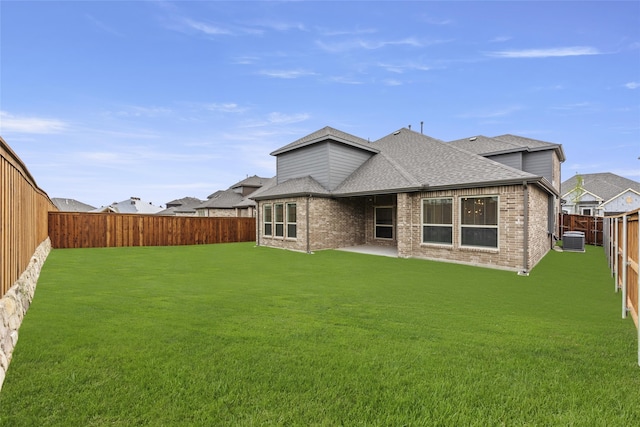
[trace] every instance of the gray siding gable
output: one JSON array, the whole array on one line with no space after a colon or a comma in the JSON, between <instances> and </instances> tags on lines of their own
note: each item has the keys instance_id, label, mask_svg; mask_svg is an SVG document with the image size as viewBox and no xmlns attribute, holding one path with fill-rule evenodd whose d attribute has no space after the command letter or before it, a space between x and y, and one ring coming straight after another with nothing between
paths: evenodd
<instances>
[{"instance_id":1,"label":"gray siding gable","mask_svg":"<svg viewBox=\"0 0 640 427\"><path fill-rule=\"evenodd\" d=\"M518 152L514 153L509 153L497 155L485 156L487 158L505 165L519 170L523 170L523 159L522 152Z\"/></svg>"},{"instance_id":2,"label":"gray siding gable","mask_svg":"<svg viewBox=\"0 0 640 427\"><path fill-rule=\"evenodd\" d=\"M310 176L328 190L332 191L374 154L369 151L365 151L355 147L328 141L324 141L279 154L277 158L277 179L280 184L290 179Z\"/></svg>"},{"instance_id":3,"label":"gray siding gable","mask_svg":"<svg viewBox=\"0 0 640 427\"><path fill-rule=\"evenodd\" d=\"M549 182L553 182L553 151L546 151L528 152L524 153L523 158L522 170L546 178Z\"/></svg>"}]
</instances>

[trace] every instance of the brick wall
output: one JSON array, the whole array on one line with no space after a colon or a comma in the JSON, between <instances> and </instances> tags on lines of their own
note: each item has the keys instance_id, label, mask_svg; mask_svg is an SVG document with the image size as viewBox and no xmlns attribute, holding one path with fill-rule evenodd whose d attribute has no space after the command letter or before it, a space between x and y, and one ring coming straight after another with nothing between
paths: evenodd
<instances>
[{"instance_id":1,"label":"brick wall","mask_svg":"<svg viewBox=\"0 0 640 427\"><path fill-rule=\"evenodd\" d=\"M548 233L548 207L549 197L547 193L535 186L529 186L529 240L530 242L528 254L528 259L529 269L537 264L551 248L551 237Z\"/></svg>"},{"instance_id":2,"label":"brick wall","mask_svg":"<svg viewBox=\"0 0 640 427\"><path fill-rule=\"evenodd\" d=\"M518 271L524 268L525 245L524 190L522 185L398 194L393 200L396 224L394 239L374 239L374 209L376 205L375 197L365 197L341 199L306 197L271 200L267 203L297 203L297 239L262 236L262 207L266 202L260 201L258 240L260 245L303 251L310 251L367 244L398 246L398 256L439 260ZM498 248L482 248L460 247L460 208L459 197L499 196ZM432 197L453 197L453 245L449 246L422 243L422 199ZM547 232L548 194L535 186L529 186L529 228L528 269L532 268L550 249L550 239ZM307 247L307 202L311 228L309 232L309 243Z\"/></svg>"},{"instance_id":3,"label":"brick wall","mask_svg":"<svg viewBox=\"0 0 640 427\"><path fill-rule=\"evenodd\" d=\"M522 185L487 188L426 192L403 195L398 195L398 250L399 256L440 260L475 265L479 265L516 271L522 269L524 256L524 195ZM460 247L460 209L459 198L471 196L494 196L499 196L498 249ZM422 199L432 197L453 197L453 245L449 246L422 243L422 229L421 208ZM544 210L546 219L546 204Z\"/></svg>"}]
</instances>

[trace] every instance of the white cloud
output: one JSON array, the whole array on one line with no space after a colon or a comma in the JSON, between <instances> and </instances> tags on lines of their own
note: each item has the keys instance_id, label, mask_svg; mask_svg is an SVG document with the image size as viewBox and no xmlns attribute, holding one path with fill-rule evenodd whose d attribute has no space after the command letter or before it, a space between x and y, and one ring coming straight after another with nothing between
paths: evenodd
<instances>
[{"instance_id":1,"label":"white cloud","mask_svg":"<svg viewBox=\"0 0 640 427\"><path fill-rule=\"evenodd\" d=\"M246 108L241 108L238 104L234 103L213 103L205 105L205 109L216 112L233 113L240 113L246 111Z\"/></svg>"},{"instance_id":2,"label":"white cloud","mask_svg":"<svg viewBox=\"0 0 640 427\"><path fill-rule=\"evenodd\" d=\"M211 24L192 20L185 17L184 23L190 28L204 33L208 35L227 35L231 34L231 31L215 26Z\"/></svg>"},{"instance_id":3,"label":"white cloud","mask_svg":"<svg viewBox=\"0 0 640 427\"><path fill-rule=\"evenodd\" d=\"M577 102L579 103L566 104L553 107L551 107L552 109L561 110L583 110L588 108L592 108L593 106L591 103L587 102Z\"/></svg>"},{"instance_id":4,"label":"white cloud","mask_svg":"<svg viewBox=\"0 0 640 427\"><path fill-rule=\"evenodd\" d=\"M399 86L403 84L402 81L395 79L385 79L387 80L383 80L383 83L388 86Z\"/></svg>"},{"instance_id":5,"label":"white cloud","mask_svg":"<svg viewBox=\"0 0 640 427\"><path fill-rule=\"evenodd\" d=\"M640 83L638 82L630 82L626 84L625 83L625 87L629 89L636 89L640 88Z\"/></svg>"},{"instance_id":6,"label":"white cloud","mask_svg":"<svg viewBox=\"0 0 640 427\"><path fill-rule=\"evenodd\" d=\"M258 74L270 77L286 79L293 79L306 76L317 75L314 72L306 70L294 69L296 70L261 70Z\"/></svg>"},{"instance_id":7,"label":"white cloud","mask_svg":"<svg viewBox=\"0 0 640 427\"><path fill-rule=\"evenodd\" d=\"M294 124L308 120L311 116L307 113L287 114L279 112L272 112L267 114L266 118L259 120L255 120L248 122L243 126L246 128L252 128L268 126L277 126ZM270 135L276 134L280 134L281 130L275 130L268 131ZM266 134L262 133L260 134L263 136Z\"/></svg>"},{"instance_id":8,"label":"white cloud","mask_svg":"<svg viewBox=\"0 0 640 427\"><path fill-rule=\"evenodd\" d=\"M423 47L436 44L445 43L447 40L438 40L432 41L420 40L413 37L409 37L401 40L380 41L375 41L359 39L345 40L347 41L329 43L322 41L316 41L316 45L322 49L330 53L336 53L359 49L372 50L380 49L390 46L398 46Z\"/></svg>"},{"instance_id":9,"label":"white cloud","mask_svg":"<svg viewBox=\"0 0 640 427\"><path fill-rule=\"evenodd\" d=\"M559 57L574 56L595 55L602 54L598 49L591 47L584 47L578 46L576 47L564 47L544 49L534 49L512 50L489 52L486 53L487 56L501 58L536 58Z\"/></svg>"},{"instance_id":10,"label":"white cloud","mask_svg":"<svg viewBox=\"0 0 640 427\"><path fill-rule=\"evenodd\" d=\"M395 64L383 63L379 63L378 66L385 69L386 71L395 73L400 74L405 73L403 72L412 70L423 71L427 71L431 70L431 67L413 62Z\"/></svg>"},{"instance_id":11,"label":"white cloud","mask_svg":"<svg viewBox=\"0 0 640 427\"><path fill-rule=\"evenodd\" d=\"M8 113L4 111L0 111L0 134L7 132L42 134L49 134L58 133L64 131L69 127L68 123L60 120L54 119L34 117L19 117Z\"/></svg>"}]
</instances>

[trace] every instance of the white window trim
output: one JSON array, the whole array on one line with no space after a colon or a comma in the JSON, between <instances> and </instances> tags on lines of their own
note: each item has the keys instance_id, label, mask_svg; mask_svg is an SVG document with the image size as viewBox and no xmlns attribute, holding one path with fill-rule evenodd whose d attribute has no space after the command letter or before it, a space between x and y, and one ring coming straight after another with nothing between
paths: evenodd
<instances>
[{"instance_id":1,"label":"white window trim","mask_svg":"<svg viewBox=\"0 0 640 427\"><path fill-rule=\"evenodd\" d=\"M455 198L451 196L445 196L441 197L429 197L421 199L421 227L420 231L421 237L421 244L424 245L444 247L453 247L455 238L454 232L455 212L456 207ZM424 219L424 202L428 200L451 200L452 210L451 224L434 224L422 222ZM441 227L446 226L451 228L451 235L452 239L451 243L433 242L428 242L424 241L424 226L432 226Z\"/></svg>"},{"instance_id":2,"label":"white window trim","mask_svg":"<svg viewBox=\"0 0 640 427\"><path fill-rule=\"evenodd\" d=\"M467 249L491 251L500 251L500 232L499 228L500 224L500 195L492 194L487 195L463 196L458 197L458 202L459 218L458 229L460 246L459 247L463 249ZM466 199L493 198L497 198L496 225L464 225L463 220L464 216L461 210L463 206L462 199ZM463 245L462 240L462 232L463 228L496 228L496 247L486 246Z\"/></svg>"}]
</instances>

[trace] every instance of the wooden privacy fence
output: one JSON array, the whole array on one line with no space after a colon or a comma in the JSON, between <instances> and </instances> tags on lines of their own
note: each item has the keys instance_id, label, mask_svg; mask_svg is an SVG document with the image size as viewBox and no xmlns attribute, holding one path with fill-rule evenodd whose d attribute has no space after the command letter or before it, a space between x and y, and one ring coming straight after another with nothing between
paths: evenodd
<instances>
[{"instance_id":1,"label":"wooden privacy fence","mask_svg":"<svg viewBox=\"0 0 640 427\"><path fill-rule=\"evenodd\" d=\"M640 366L640 327L638 315L640 304L640 275L639 270L640 236L639 216L640 210L637 210L613 217L605 217L604 222L604 248L614 281L615 291L621 292L622 318L626 318L630 312L638 330L638 362Z\"/></svg>"},{"instance_id":2,"label":"wooden privacy fence","mask_svg":"<svg viewBox=\"0 0 640 427\"><path fill-rule=\"evenodd\" d=\"M49 217L49 236L53 248L83 248L137 246L171 246L255 241L256 223L255 218L186 217L131 214L50 212Z\"/></svg>"},{"instance_id":3,"label":"wooden privacy fence","mask_svg":"<svg viewBox=\"0 0 640 427\"><path fill-rule=\"evenodd\" d=\"M57 209L44 191L39 188L24 164L0 136L0 298L4 295L26 269L36 249L47 237L47 220L48 212Z\"/></svg>"},{"instance_id":4,"label":"wooden privacy fence","mask_svg":"<svg viewBox=\"0 0 640 427\"><path fill-rule=\"evenodd\" d=\"M560 239L566 231L579 231L584 233L585 237L585 244L601 246L603 245L603 217L597 217L582 215L565 214L559 213Z\"/></svg>"}]
</instances>

